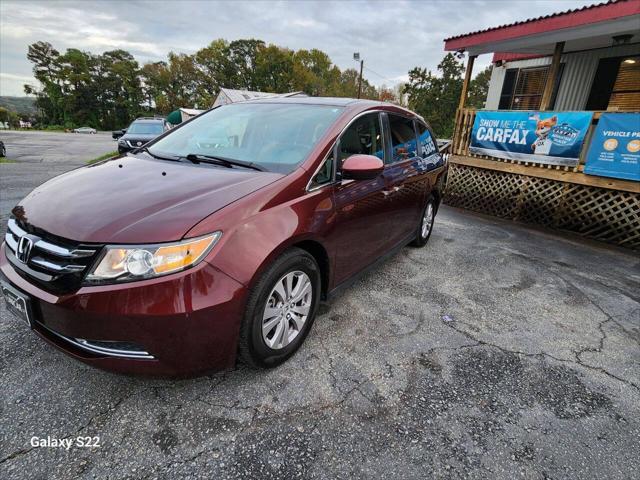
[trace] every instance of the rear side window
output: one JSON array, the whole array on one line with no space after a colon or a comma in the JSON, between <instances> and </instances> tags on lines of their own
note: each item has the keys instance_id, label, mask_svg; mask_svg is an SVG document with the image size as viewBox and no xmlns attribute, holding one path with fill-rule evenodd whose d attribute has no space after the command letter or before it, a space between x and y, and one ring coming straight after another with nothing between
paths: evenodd
<instances>
[{"instance_id":1,"label":"rear side window","mask_svg":"<svg viewBox=\"0 0 640 480\"><path fill-rule=\"evenodd\" d=\"M427 126L420 122L416 120L417 134L418 132L419 151L421 158L427 158L437 152L436 142Z\"/></svg>"},{"instance_id":2,"label":"rear side window","mask_svg":"<svg viewBox=\"0 0 640 480\"><path fill-rule=\"evenodd\" d=\"M371 113L358 118L345 130L340 139L339 154L340 166L347 157L356 154L361 154L374 155L384 161L384 151L382 135L380 123L380 118L378 113Z\"/></svg>"},{"instance_id":3,"label":"rear side window","mask_svg":"<svg viewBox=\"0 0 640 480\"><path fill-rule=\"evenodd\" d=\"M413 119L393 114L388 114L390 133L392 148L392 162L396 162L417 156L416 149L416 136L413 123Z\"/></svg>"}]
</instances>

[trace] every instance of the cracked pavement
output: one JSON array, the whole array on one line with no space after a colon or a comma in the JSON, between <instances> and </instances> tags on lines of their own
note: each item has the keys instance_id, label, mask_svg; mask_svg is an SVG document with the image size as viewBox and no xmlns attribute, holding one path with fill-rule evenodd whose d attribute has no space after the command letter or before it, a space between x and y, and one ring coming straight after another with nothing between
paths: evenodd
<instances>
[{"instance_id":1,"label":"cracked pavement","mask_svg":"<svg viewBox=\"0 0 640 480\"><path fill-rule=\"evenodd\" d=\"M245 367L188 380L150 379L115 375L88 367L59 353L0 309L0 478L254 478L515 478L634 478L640 469L640 255L633 253L443 206L438 216L431 240L424 249L406 248L322 307L303 349L278 369L257 371ZM64 163L0 164L1 210L3 224L11 206L39 182L78 163L72 159ZM30 437L71 438L100 435L101 448L32 448Z\"/></svg>"}]
</instances>

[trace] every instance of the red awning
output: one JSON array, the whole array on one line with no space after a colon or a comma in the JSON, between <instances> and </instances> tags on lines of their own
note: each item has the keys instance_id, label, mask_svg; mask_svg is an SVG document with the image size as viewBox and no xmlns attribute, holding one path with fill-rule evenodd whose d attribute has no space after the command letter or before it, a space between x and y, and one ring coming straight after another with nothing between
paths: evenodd
<instances>
[{"instance_id":1,"label":"red awning","mask_svg":"<svg viewBox=\"0 0 640 480\"><path fill-rule=\"evenodd\" d=\"M536 18L456 36L445 39L445 51L467 51L471 54L478 54L494 52L508 52L528 54L549 54L553 52L553 44L564 40L567 44L564 51L572 51L609 46L613 43L612 37L621 34L633 35L633 43L640 41L639 29L640 25L640 0L612 0L607 2Z\"/></svg>"}]
</instances>

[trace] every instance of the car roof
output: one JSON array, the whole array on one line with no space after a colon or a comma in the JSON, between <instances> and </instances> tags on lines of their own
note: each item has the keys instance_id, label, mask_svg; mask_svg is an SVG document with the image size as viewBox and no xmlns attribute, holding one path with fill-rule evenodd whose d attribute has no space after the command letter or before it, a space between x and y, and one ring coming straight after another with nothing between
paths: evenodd
<instances>
[{"instance_id":1,"label":"car roof","mask_svg":"<svg viewBox=\"0 0 640 480\"><path fill-rule=\"evenodd\" d=\"M310 105L346 106L358 104L369 105L382 104L384 103L370 100L336 97L269 97L265 98L253 99L237 103L252 103L256 104L271 103L301 104Z\"/></svg>"},{"instance_id":2,"label":"car roof","mask_svg":"<svg viewBox=\"0 0 640 480\"><path fill-rule=\"evenodd\" d=\"M289 104L312 105L320 105L342 107L350 110L351 114L356 114L371 109L377 108L392 112L401 113L414 116L424 121L423 117L416 113L406 108L387 102L364 99L359 99L339 97L270 97L268 98L261 98L238 102L233 102L239 104Z\"/></svg>"},{"instance_id":3,"label":"car roof","mask_svg":"<svg viewBox=\"0 0 640 480\"><path fill-rule=\"evenodd\" d=\"M163 122L166 120L163 118L137 118L131 123L136 122L140 123L147 122Z\"/></svg>"}]
</instances>

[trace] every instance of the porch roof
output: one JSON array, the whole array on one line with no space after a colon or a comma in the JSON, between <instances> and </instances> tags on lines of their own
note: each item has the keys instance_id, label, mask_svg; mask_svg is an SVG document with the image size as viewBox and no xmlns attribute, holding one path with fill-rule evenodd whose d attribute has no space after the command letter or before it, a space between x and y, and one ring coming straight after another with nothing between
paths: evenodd
<instances>
[{"instance_id":1,"label":"porch roof","mask_svg":"<svg viewBox=\"0 0 640 480\"><path fill-rule=\"evenodd\" d=\"M496 27L460 35L445 39L445 51L466 51L471 55L498 52L545 55L553 53L556 43L565 41L564 52L586 50L611 46L615 42L613 37L620 35L631 35L624 43L634 43L640 41L640 0L611 0L607 2Z\"/></svg>"}]
</instances>

